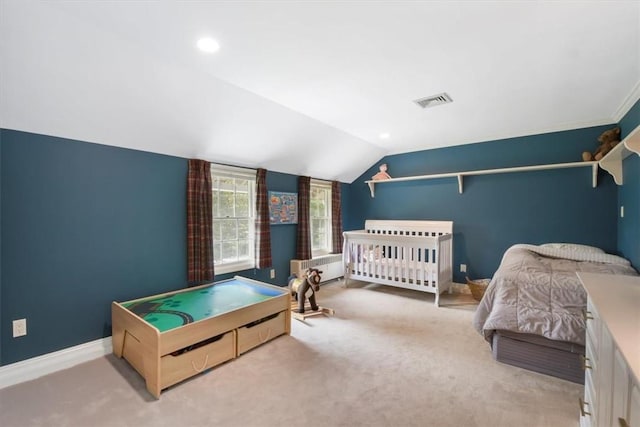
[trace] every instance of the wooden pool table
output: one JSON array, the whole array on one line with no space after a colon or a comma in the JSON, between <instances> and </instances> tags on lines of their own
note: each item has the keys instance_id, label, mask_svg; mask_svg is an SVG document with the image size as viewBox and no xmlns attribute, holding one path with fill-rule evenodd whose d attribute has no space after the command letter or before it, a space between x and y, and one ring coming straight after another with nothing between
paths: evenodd
<instances>
[{"instance_id":1,"label":"wooden pool table","mask_svg":"<svg viewBox=\"0 0 640 427\"><path fill-rule=\"evenodd\" d=\"M116 356L125 358L145 380L148 391L158 399L161 390L233 358L271 339L283 334L290 334L291 312L291 299L288 289L237 276L235 278L215 283L128 301L112 303L112 329L113 351Z\"/></svg>"}]
</instances>

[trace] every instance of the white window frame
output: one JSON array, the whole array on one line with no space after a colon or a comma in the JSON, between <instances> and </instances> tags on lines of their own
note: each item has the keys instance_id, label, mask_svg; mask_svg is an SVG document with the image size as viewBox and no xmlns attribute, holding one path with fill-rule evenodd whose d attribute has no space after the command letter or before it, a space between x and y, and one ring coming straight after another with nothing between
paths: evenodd
<instances>
[{"instance_id":1,"label":"white window frame","mask_svg":"<svg viewBox=\"0 0 640 427\"><path fill-rule=\"evenodd\" d=\"M229 261L220 260L216 261L216 247L220 253L221 251L216 243L221 245L223 241L213 239L214 247L214 265L216 275L240 271L255 268L255 222L256 210L255 206L256 192L256 171L254 170L211 163L212 188L212 194L214 199L212 204L213 214L213 232L215 237L217 221L234 218L248 219L248 233L249 237L247 242L249 251L248 259ZM235 179L248 180L248 201L249 217L229 216L220 216L220 212L216 212L216 199L217 195L215 190L216 182L216 177ZM234 185L233 193L238 192ZM226 242L230 242L234 240L226 240ZM238 241L237 234L236 241Z\"/></svg>"},{"instance_id":2,"label":"white window frame","mask_svg":"<svg viewBox=\"0 0 640 427\"><path fill-rule=\"evenodd\" d=\"M313 216L311 206L309 208L309 221L312 256L314 258L332 253L332 209L331 205L332 201L332 196L331 183L326 181L312 179L310 183L310 205L313 191L313 187L325 190L327 195L326 206L326 216ZM317 219L326 220L327 228L324 245L321 247L314 248L314 241L313 237L314 233L314 223L317 223Z\"/></svg>"}]
</instances>

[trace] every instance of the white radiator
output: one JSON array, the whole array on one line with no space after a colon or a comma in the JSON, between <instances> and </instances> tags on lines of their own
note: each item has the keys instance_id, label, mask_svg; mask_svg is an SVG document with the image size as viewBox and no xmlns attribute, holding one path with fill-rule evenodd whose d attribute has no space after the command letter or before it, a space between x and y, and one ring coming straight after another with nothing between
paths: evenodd
<instances>
[{"instance_id":1,"label":"white radiator","mask_svg":"<svg viewBox=\"0 0 640 427\"><path fill-rule=\"evenodd\" d=\"M299 277L301 277L305 270L309 268L316 268L322 271L321 278L322 282L335 279L344 275L344 269L342 259L342 254L331 254L308 260L297 260L295 259L290 261L290 268L291 274L295 274Z\"/></svg>"}]
</instances>

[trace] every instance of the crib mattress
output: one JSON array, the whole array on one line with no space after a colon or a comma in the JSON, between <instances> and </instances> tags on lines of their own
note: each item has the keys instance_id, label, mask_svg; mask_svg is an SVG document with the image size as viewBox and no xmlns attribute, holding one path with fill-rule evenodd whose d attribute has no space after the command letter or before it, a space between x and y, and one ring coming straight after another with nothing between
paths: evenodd
<instances>
[{"instance_id":1,"label":"crib mattress","mask_svg":"<svg viewBox=\"0 0 640 427\"><path fill-rule=\"evenodd\" d=\"M574 343L550 340L543 337L529 334L521 334L513 332L499 330L494 333L492 339L492 351L494 359L501 362L529 370L563 379L584 385L584 372L582 368L582 357L585 353L585 347Z\"/></svg>"}]
</instances>

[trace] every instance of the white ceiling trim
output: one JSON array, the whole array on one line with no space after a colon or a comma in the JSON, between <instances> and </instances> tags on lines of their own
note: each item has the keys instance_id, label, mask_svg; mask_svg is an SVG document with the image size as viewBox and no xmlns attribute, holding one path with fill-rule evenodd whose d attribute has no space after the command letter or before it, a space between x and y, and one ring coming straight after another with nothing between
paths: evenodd
<instances>
[{"instance_id":1,"label":"white ceiling trim","mask_svg":"<svg viewBox=\"0 0 640 427\"><path fill-rule=\"evenodd\" d=\"M405 151L407 150L390 152L389 155L401 154L403 153L424 151L430 149L442 148L461 145L498 141L508 139L519 138L538 135L542 135L551 133L568 131L598 126L613 125L618 122L610 118L603 118L596 120L573 123L559 126L544 128L536 128L515 135L511 133L498 133L479 137L479 138L472 141L463 141L451 143L444 143L440 145L431 146L427 149L420 149Z\"/></svg>"},{"instance_id":2,"label":"white ceiling trim","mask_svg":"<svg viewBox=\"0 0 640 427\"><path fill-rule=\"evenodd\" d=\"M613 122L618 123L631 109L640 98L640 79L634 87L629 95L625 99L615 112L613 115L612 120Z\"/></svg>"}]
</instances>

